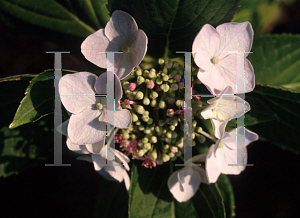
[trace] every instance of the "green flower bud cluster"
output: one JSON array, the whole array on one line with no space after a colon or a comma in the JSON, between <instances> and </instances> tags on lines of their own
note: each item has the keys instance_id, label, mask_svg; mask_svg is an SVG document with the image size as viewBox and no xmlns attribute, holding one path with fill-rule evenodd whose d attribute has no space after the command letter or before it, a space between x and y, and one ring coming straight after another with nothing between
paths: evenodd
<instances>
[{"instance_id":1,"label":"green flower bud cluster","mask_svg":"<svg viewBox=\"0 0 300 218\"><path fill-rule=\"evenodd\" d=\"M133 154L135 158L138 158L146 156L157 162L161 163L174 160L183 154L184 141L183 126L183 109L181 105L184 98L184 69L180 66L178 62L166 61L163 59L159 59L158 62L160 69L149 68L146 70L135 69L128 78L128 81L123 80L121 81L124 93L123 99L128 99L132 102L130 111L132 116L132 124L128 129L122 130L122 135L124 139L129 141L133 139L137 140L137 147ZM194 146L196 138L203 143L206 138L200 134L202 128L197 126L196 120L192 120L193 133L191 137ZM193 103L193 107L202 107L202 102L198 101ZM123 109L128 108L121 100L121 105ZM173 113L166 116L169 109L173 109Z\"/></svg>"}]
</instances>

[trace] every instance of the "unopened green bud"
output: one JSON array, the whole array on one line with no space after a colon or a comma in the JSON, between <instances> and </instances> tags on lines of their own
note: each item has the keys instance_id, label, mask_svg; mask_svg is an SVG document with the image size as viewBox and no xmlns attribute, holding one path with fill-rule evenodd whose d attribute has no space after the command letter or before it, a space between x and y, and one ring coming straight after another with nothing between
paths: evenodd
<instances>
[{"instance_id":1,"label":"unopened green bud","mask_svg":"<svg viewBox=\"0 0 300 218\"><path fill-rule=\"evenodd\" d=\"M197 121L196 120L192 120L192 126L195 127L196 127L197 123Z\"/></svg>"},{"instance_id":2,"label":"unopened green bud","mask_svg":"<svg viewBox=\"0 0 300 218\"><path fill-rule=\"evenodd\" d=\"M156 78L155 82L157 85L161 85L163 82L164 81L160 78Z\"/></svg>"},{"instance_id":3,"label":"unopened green bud","mask_svg":"<svg viewBox=\"0 0 300 218\"><path fill-rule=\"evenodd\" d=\"M130 132L133 131L133 125L131 124L127 130Z\"/></svg>"},{"instance_id":4,"label":"unopened green bud","mask_svg":"<svg viewBox=\"0 0 300 218\"><path fill-rule=\"evenodd\" d=\"M159 103L159 107L160 109L164 109L166 106L166 105L165 101L160 101Z\"/></svg>"},{"instance_id":5,"label":"unopened green bud","mask_svg":"<svg viewBox=\"0 0 300 218\"><path fill-rule=\"evenodd\" d=\"M150 128L146 127L144 131L145 134L150 134L151 132Z\"/></svg>"},{"instance_id":6,"label":"unopened green bud","mask_svg":"<svg viewBox=\"0 0 300 218\"><path fill-rule=\"evenodd\" d=\"M165 142L170 143L171 143L171 138L167 138L166 136L165 141Z\"/></svg>"},{"instance_id":7,"label":"unopened green bud","mask_svg":"<svg viewBox=\"0 0 300 218\"><path fill-rule=\"evenodd\" d=\"M170 125L172 125L176 127L178 124L178 119L175 117L174 116L171 120ZM174 118L176 119L173 119Z\"/></svg>"},{"instance_id":8,"label":"unopened green bud","mask_svg":"<svg viewBox=\"0 0 300 218\"><path fill-rule=\"evenodd\" d=\"M145 110L143 106L139 105L134 105L134 109L135 109L137 113L142 114L143 114Z\"/></svg>"},{"instance_id":9,"label":"unopened green bud","mask_svg":"<svg viewBox=\"0 0 300 218\"><path fill-rule=\"evenodd\" d=\"M196 143L193 139L192 141L192 146L195 146L196 144Z\"/></svg>"},{"instance_id":10,"label":"unopened green bud","mask_svg":"<svg viewBox=\"0 0 300 218\"><path fill-rule=\"evenodd\" d=\"M171 152L167 155L171 158L175 157L175 154Z\"/></svg>"},{"instance_id":11,"label":"unopened green bud","mask_svg":"<svg viewBox=\"0 0 300 218\"><path fill-rule=\"evenodd\" d=\"M172 138L172 132L170 131L166 133L166 137L168 138Z\"/></svg>"},{"instance_id":12,"label":"unopened green bud","mask_svg":"<svg viewBox=\"0 0 300 218\"><path fill-rule=\"evenodd\" d=\"M142 149L137 152L137 153L139 157L145 156L143 155L149 150L143 149Z\"/></svg>"},{"instance_id":13,"label":"unopened green bud","mask_svg":"<svg viewBox=\"0 0 300 218\"><path fill-rule=\"evenodd\" d=\"M159 120L159 126L161 127L165 125L166 123L166 121L164 120Z\"/></svg>"},{"instance_id":14,"label":"unopened green bud","mask_svg":"<svg viewBox=\"0 0 300 218\"><path fill-rule=\"evenodd\" d=\"M132 120L133 122L137 122L138 120L138 116L134 113L130 114L132 115Z\"/></svg>"},{"instance_id":15,"label":"unopened green bud","mask_svg":"<svg viewBox=\"0 0 300 218\"><path fill-rule=\"evenodd\" d=\"M204 135L200 135L198 136L197 137L197 138L200 143L204 143L206 141L206 137L202 136Z\"/></svg>"},{"instance_id":16,"label":"unopened green bud","mask_svg":"<svg viewBox=\"0 0 300 218\"><path fill-rule=\"evenodd\" d=\"M174 104L175 102L175 98L173 98L169 97L167 100L168 104Z\"/></svg>"},{"instance_id":17,"label":"unopened green bud","mask_svg":"<svg viewBox=\"0 0 300 218\"><path fill-rule=\"evenodd\" d=\"M167 118L166 121L167 124L171 125L172 118L171 120L171 118Z\"/></svg>"},{"instance_id":18,"label":"unopened green bud","mask_svg":"<svg viewBox=\"0 0 300 218\"><path fill-rule=\"evenodd\" d=\"M140 85L141 84L145 81L144 77L140 76L138 76L137 79L137 85Z\"/></svg>"},{"instance_id":19,"label":"unopened green bud","mask_svg":"<svg viewBox=\"0 0 300 218\"><path fill-rule=\"evenodd\" d=\"M141 69L137 69L136 71L136 75L139 76L143 75L142 74L142 73Z\"/></svg>"},{"instance_id":20,"label":"unopened green bud","mask_svg":"<svg viewBox=\"0 0 300 218\"><path fill-rule=\"evenodd\" d=\"M153 79L151 78L156 78L156 76L157 78L155 69L152 68L150 71L148 77L149 75L149 78Z\"/></svg>"},{"instance_id":21,"label":"unopened green bud","mask_svg":"<svg viewBox=\"0 0 300 218\"><path fill-rule=\"evenodd\" d=\"M171 140L172 144L175 144L177 140L175 139L177 138L174 138Z\"/></svg>"},{"instance_id":22,"label":"unopened green bud","mask_svg":"<svg viewBox=\"0 0 300 218\"><path fill-rule=\"evenodd\" d=\"M155 129L156 128L152 125L150 128L151 131L153 132Z\"/></svg>"},{"instance_id":23,"label":"unopened green bud","mask_svg":"<svg viewBox=\"0 0 300 218\"><path fill-rule=\"evenodd\" d=\"M162 128L160 126L156 126L155 129L156 132L158 133L162 132Z\"/></svg>"},{"instance_id":24,"label":"unopened green bud","mask_svg":"<svg viewBox=\"0 0 300 218\"><path fill-rule=\"evenodd\" d=\"M177 61L173 61L173 68L175 68L179 67L179 63Z\"/></svg>"},{"instance_id":25,"label":"unopened green bud","mask_svg":"<svg viewBox=\"0 0 300 218\"><path fill-rule=\"evenodd\" d=\"M195 133L192 133L192 139L195 139Z\"/></svg>"},{"instance_id":26,"label":"unopened green bud","mask_svg":"<svg viewBox=\"0 0 300 218\"><path fill-rule=\"evenodd\" d=\"M203 102L200 100L195 102L194 101L193 107L202 107L203 106Z\"/></svg>"},{"instance_id":27,"label":"unopened green bud","mask_svg":"<svg viewBox=\"0 0 300 218\"><path fill-rule=\"evenodd\" d=\"M181 100L176 100L175 105L176 103L176 106L180 108L181 106Z\"/></svg>"},{"instance_id":28,"label":"unopened green bud","mask_svg":"<svg viewBox=\"0 0 300 218\"><path fill-rule=\"evenodd\" d=\"M137 126L141 125L141 123L142 122L138 121L136 123Z\"/></svg>"},{"instance_id":29,"label":"unopened green bud","mask_svg":"<svg viewBox=\"0 0 300 218\"><path fill-rule=\"evenodd\" d=\"M195 131L198 133L200 133L204 130L200 127L196 127Z\"/></svg>"},{"instance_id":30,"label":"unopened green bud","mask_svg":"<svg viewBox=\"0 0 300 218\"><path fill-rule=\"evenodd\" d=\"M146 137L145 136L142 140L142 141L144 144L148 142L150 140Z\"/></svg>"},{"instance_id":31,"label":"unopened green bud","mask_svg":"<svg viewBox=\"0 0 300 218\"><path fill-rule=\"evenodd\" d=\"M164 84L160 85L161 90L165 92L168 92L170 87L169 86L168 84Z\"/></svg>"},{"instance_id":32,"label":"unopened green bud","mask_svg":"<svg viewBox=\"0 0 300 218\"><path fill-rule=\"evenodd\" d=\"M129 83L129 81L124 81L122 85L123 89L126 90L127 90L127 86Z\"/></svg>"},{"instance_id":33,"label":"unopened green bud","mask_svg":"<svg viewBox=\"0 0 300 218\"><path fill-rule=\"evenodd\" d=\"M138 137L134 134L131 134L131 139L136 139Z\"/></svg>"},{"instance_id":34,"label":"unopened green bud","mask_svg":"<svg viewBox=\"0 0 300 218\"><path fill-rule=\"evenodd\" d=\"M174 131L176 127L172 125L170 125L169 128L170 130Z\"/></svg>"},{"instance_id":35,"label":"unopened green bud","mask_svg":"<svg viewBox=\"0 0 300 218\"><path fill-rule=\"evenodd\" d=\"M127 95L127 98L131 100L134 100L135 98L135 94L133 92L129 92Z\"/></svg>"},{"instance_id":36,"label":"unopened green bud","mask_svg":"<svg viewBox=\"0 0 300 218\"><path fill-rule=\"evenodd\" d=\"M145 116L149 116L149 111L143 111L145 112L141 115Z\"/></svg>"},{"instance_id":37,"label":"unopened green bud","mask_svg":"<svg viewBox=\"0 0 300 218\"><path fill-rule=\"evenodd\" d=\"M173 93L169 93L169 96L173 98L175 98L176 95L175 92L171 92Z\"/></svg>"},{"instance_id":38,"label":"unopened green bud","mask_svg":"<svg viewBox=\"0 0 300 218\"><path fill-rule=\"evenodd\" d=\"M167 154L163 154L162 158L163 162L167 162L171 159L170 158Z\"/></svg>"},{"instance_id":39,"label":"unopened green bud","mask_svg":"<svg viewBox=\"0 0 300 218\"><path fill-rule=\"evenodd\" d=\"M182 155L182 152L179 150L175 155L178 157Z\"/></svg>"},{"instance_id":40,"label":"unopened green bud","mask_svg":"<svg viewBox=\"0 0 300 218\"><path fill-rule=\"evenodd\" d=\"M171 61L167 61L165 64L166 68L171 69L173 65L173 62Z\"/></svg>"},{"instance_id":41,"label":"unopened green bud","mask_svg":"<svg viewBox=\"0 0 300 218\"><path fill-rule=\"evenodd\" d=\"M156 107L157 105L157 100L156 99L152 99L150 103L151 108L152 107Z\"/></svg>"},{"instance_id":42,"label":"unopened green bud","mask_svg":"<svg viewBox=\"0 0 300 218\"><path fill-rule=\"evenodd\" d=\"M141 125L139 125L138 129L139 127L139 131L144 131L145 127Z\"/></svg>"},{"instance_id":43,"label":"unopened green bud","mask_svg":"<svg viewBox=\"0 0 300 218\"><path fill-rule=\"evenodd\" d=\"M151 149L151 143L147 142L149 143L145 143L143 146L144 149L149 150Z\"/></svg>"},{"instance_id":44,"label":"unopened green bud","mask_svg":"<svg viewBox=\"0 0 300 218\"><path fill-rule=\"evenodd\" d=\"M158 93L157 92L152 90L150 94L150 98L152 99L156 99L158 97Z\"/></svg>"},{"instance_id":45,"label":"unopened green bud","mask_svg":"<svg viewBox=\"0 0 300 218\"><path fill-rule=\"evenodd\" d=\"M137 146L141 146L140 147L144 145L145 144L141 141L143 140L139 140L137 144L139 145Z\"/></svg>"},{"instance_id":46,"label":"unopened green bud","mask_svg":"<svg viewBox=\"0 0 300 218\"><path fill-rule=\"evenodd\" d=\"M154 162L157 158L157 154L156 150L153 150L149 155L149 156Z\"/></svg>"},{"instance_id":47,"label":"unopened green bud","mask_svg":"<svg viewBox=\"0 0 300 218\"><path fill-rule=\"evenodd\" d=\"M149 116L142 116L142 120L145 122L148 122L150 118Z\"/></svg>"},{"instance_id":48,"label":"unopened green bud","mask_svg":"<svg viewBox=\"0 0 300 218\"><path fill-rule=\"evenodd\" d=\"M149 78L149 71L148 70L144 70L143 75L143 77L147 78L148 76Z\"/></svg>"},{"instance_id":49,"label":"unopened green bud","mask_svg":"<svg viewBox=\"0 0 300 218\"><path fill-rule=\"evenodd\" d=\"M150 103L150 99L146 96L143 100L143 104L145 105L149 105Z\"/></svg>"},{"instance_id":50,"label":"unopened green bud","mask_svg":"<svg viewBox=\"0 0 300 218\"><path fill-rule=\"evenodd\" d=\"M171 85L171 89L174 91L178 90L178 85L175 83Z\"/></svg>"},{"instance_id":51,"label":"unopened green bud","mask_svg":"<svg viewBox=\"0 0 300 218\"><path fill-rule=\"evenodd\" d=\"M168 81L169 80L169 76L168 75L164 75L162 79L164 80L162 81Z\"/></svg>"},{"instance_id":52,"label":"unopened green bud","mask_svg":"<svg viewBox=\"0 0 300 218\"><path fill-rule=\"evenodd\" d=\"M153 119L151 118L149 118L147 122L148 125L151 125L153 123Z\"/></svg>"},{"instance_id":53,"label":"unopened green bud","mask_svg":"<svg viewBox=\"0 0 300 218\"><path fill-rule=\"evenodd\" d=\"M159 58L158 60L158 64L161 65L163 65L165 62L163 58Z\"/></svg>"},{"instance_id":54,"label":"unopened green bud","mask_svg":"<svg viewBox=\"0 0 300 218\"><path fill-rule=\"evenodd\" d=\"M156 136L152 136L151 139L152 144L153 143L157 143L157 137Z\"/></svg>"},{"instance_id":55,"label":"unopened green bud","mask_svg":"<svg viewBox=\"0 0 300 218\"><path fill-rule=\"evenodd\" d=\"M163 134L166 134L167 132L167 130L165 129L163 129Z\"/></svg>"},{"instance_id":56,"label":"unopened green bud","mask_svg":"<svg viewBox=\"0 0 300 218\"><path fill-rule=\"evenodd\" d=\"M165 144L163 148L163 150L168 150L169 149L169 145L167 144Z\"/></svg>"},{"instance_id":57,"label":"unopened green bud","mask_svg":"<svg viewBox=\"0 0 300 218\"><path fill-rule=\"evenodd\" d=\"M134 69L130 74L131 76L135 76L136 74Z\"/></svg>"},{"instance_id":58,"label":"unopened green bud","mask_svg":"<svg viewBox=\"0 0 300 218\"><path fill-rule=\"evenodd\" d=\"M125 132L123 132L122 135L124 139L129 139L130 137L129 133Z\"/></svg>"},{"instance_id":59,"label":"unopened green bud","mask_svg":"<svg viewBox=\"0 0 300 218\"><path fill-rule=\"evenodd\" d=\"M135 97L136 100L140 100L144 98L144 96L143 92L139 91L138 91Z\"/></svg>"}]
</instances>

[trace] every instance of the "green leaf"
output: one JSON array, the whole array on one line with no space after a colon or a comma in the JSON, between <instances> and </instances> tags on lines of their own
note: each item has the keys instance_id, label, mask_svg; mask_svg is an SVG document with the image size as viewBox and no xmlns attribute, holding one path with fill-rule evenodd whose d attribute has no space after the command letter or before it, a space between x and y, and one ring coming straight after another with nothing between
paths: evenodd
<instances>
[{"instance_id":1,"label":"green leaf","mask_svg":"<svg viewBox=\"0 0 300 218\"><path fill-rule=\"evenodd\" d=\"M45 116L50 114L54 112L54 74L53 70L47 70L36 77L30 81L30 85L27 88L25 92L25 96L22 100L18 108L14 118L12 122L8 128L14 128L27 123L34 122ZM71 71L63 70L63 73L70 72L75 72Z\"/></svg>"},{"instance_id":2,"label":"green leaf","mask_svg":"<svg viewBox=\"0 0 300 218\"><path fill-rule=\"evenodd\" d=\"M172 55L174 56L176 51L191 51L194 38L204 24L208 23L214 26L231 21L233 15L238 8L237 7L239 0L229 0L225 1L215 0L163 0L158 1L154 0L140 0L136 1L132 0L109 0L108 9L109 7L111 13L115 10L122 10L127 12L134 17L140 29L144 30L148 37L148 52L152 55L158 58L163 56Z\"/></svg>"},{"instance_id":3,"label":"green leaf","mask_svg":"<svg viewBox=\"0 0 300 218\"><path fill-rule=\"evenodd\" d=\"M175 200L169 190L167 184L168 179L172 172L172 166L175 162L170 162L170 164L163 164L151 169L148 169L142 166L140 161L134 161L132 166L131 183L129 194L129 217L179 217L177 218L186 217L225 217L225 211L220 192L215 184L207 185L205 184L201 184L199 189L193 198L186 202L180 203Z\"/></svg>"},{"instance_id":4,"label":"green leaf","mask_svg":"<svg viewBox=\"0 0 300 218\"><path fill-rule=\"evenodd\" d=\"M16 75L8 77L0 78L0 82L16 81L23 80L30 80L35 77L39 75L37 74L23 74L21 75Z\"/></svg>"},{"instance_id":5,"label":"green leaf","mask_svg":"<svg viewBox=\"0 0 300 218\"><path fill-rule=\"evenodd\" d=\"M13 25L18 24L18 20L23 21L26 23L58 32L65 33L81 37L85 37L94 32L95 32L95 29L103 28L106 23L109 19L108 12L105 5L107 1L103 0L46 0L41 1L37 0L0 0L0 18L5 22Z\"/></svg>"},{"instance_id":6,"label":"green leaf","mask_svg":"<svg viewBox=\"0 0 300 218\"><path fill-rule=\"evenodd\" d=\"M245 114L245 126L259 135L259 139L270 142L284 149L286 149L297 154L300 152L299 136L300 132L300 116L298 112L300 107L300 92L278 86L270 85L257 84L253 92L246 94L246 100L251 104L251 110ZM228 123L228 128L235 128L235 120L233 120Z\"/></svg>"},{"instance_id":7,"label":"green leaf","mask_svg":"<svg viewBox=\"0 0 300 218\"><path fill-rule=\"evenodd\" d=\"M30 77L24 78L23 76L22 80L5 82L0 82L0 90L2 94L1 96L0 111L6 116L1 116L0 121L0 177L5 177L19 173L29 168L36 166L50 157L53 156L53 117L49 115L48 119L44 119L34 124L30 124L20 127L17 129L8 129L8 126L14 114L13 108L17 108L18 105L23 96L23 91L28 85Z\"/></svg>"},{"instance_id":8,"label":"green leaf","mask_svg":"<svg viewBox=\"0 0 300 218\"><path fill-rule=\"evenodd\" d=\"M217 184L220 190L222 197L223 198L226 211L226 216L227 218L236 216L235 215L235 201L233 189L231 183L229 179L226 175L222 174L218 177Z\"/></svg>"},{"instance_id":9,"label":"green leaf","mask_svg":"<svg viewBox=\"0 0 300 218\"><path fill-rule=\"evenodd\" d=\"M289 35L283 34L281 35L267 35L259 37L254 39L253 46L253 54L249 55L249 59L254 67L255 73L255 78L257 83L262 83L280 86L284 86L288 88L292 88L296 90L300 90L300 85L299 87L300 79L300 36L296 35Z\"/></svg>"}]
</instances>

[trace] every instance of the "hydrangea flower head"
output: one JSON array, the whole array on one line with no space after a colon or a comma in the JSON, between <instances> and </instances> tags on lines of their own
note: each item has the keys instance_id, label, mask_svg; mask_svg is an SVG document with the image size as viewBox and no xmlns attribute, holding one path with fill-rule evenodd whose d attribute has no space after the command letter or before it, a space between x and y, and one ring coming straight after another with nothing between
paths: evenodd
<instances>
[{"instance_id":1,"label":"hydrangea flower head","mask_svg":"<svg viewBox=\"0 0 300 218\"><path fill-rule=\"evenodd\" d=\"M115 72L118 77L122 79L129 75L133 68L139 65L143 59L146 53L148 40L146 35L143 30L138 29L138 27L133 17L127 13L116 9L113 13L105 28L101 29L87 37L81 46L81 50L86 59L98 66L102 68L107 68L107 60L106 56L105 51L124 52L120 54L115 54Z\"/></svg>"},{"instance_id":2,"label":"hydrangea flower head","mask_svg":"<svg viewBox=\"0 0 300 218\"><path fill-rule=\"evenodd\" d=\"M245 84L245 93L252 91L254 89L255 83L254 70L249 60L245 58L245 68L244 75L237 75L237 54L229 53L238 51L250 52L252 45L254 32L250 23L248 22L241 23L226 23L219 25L216 29L209 24L205 24L195 38L192 47L192 51L195 63L199 67L198 78L209 90L213 94L219 94L225 87L230 86L235 90L237 84ZM249 54L248 53L244 53L245 57Z\"/></svg>"}]
</instances>

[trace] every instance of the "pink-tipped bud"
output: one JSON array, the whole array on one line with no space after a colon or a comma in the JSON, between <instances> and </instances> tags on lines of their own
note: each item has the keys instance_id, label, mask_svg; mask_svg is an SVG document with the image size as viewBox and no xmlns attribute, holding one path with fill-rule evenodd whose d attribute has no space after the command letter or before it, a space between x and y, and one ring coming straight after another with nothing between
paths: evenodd
<instances>
[{"instance_id":1,"label":"pink-tipped bud","mask_svg":"<svg viewBox=\"0 0 300 218\"><path fill-rule=\"evenodd\" d=\"M193 100L198 101L201 99L201 96L195 96L194 95Z\"/></svg>"},{"instance_id":2,"label":"pink-tipped bud","mask_svg":"<svg viewBox=\"0 0 300 218\"><path fill-rule=\"evenodd\" d=\"M151 79L147 84L147 88L149 89L153 89L155 85L153 81Z\"/></svg>"},{"instance_id":3,"label":"pink-tipped bud","mask_svg":"<svg viewBox=\"0 0 300 218\"><path fill-rule=\"evenodd\" d=\"M181 75L177 74L176 74L173 79L177 82L180 82L181 78Z\"/></svg>"},{"instance_id":4,"label":"pink-tipped bud","mask_svg":"<svg viewBox=\"0 0 300 218\"><path fill-rule=\"evenodd\" d=\"M181 89L185 88L184 87L184 82L179 82L178 84L178 88Z\"/></svg>"},{"instance_id":5,"label":"pink-tipped bud","mask_svg":"<svg viewBox=\"0 0 300 218\"><path fill-rule=\"evenodd\" d=\"M127 85L127 89L130 91L134 91L136 88L136 83L130 83Z\"/></svg>"},{"instance_id":6,"label":"pink-tipped bud","mask_svg":"<svg viewBox=\"0 0 300 218\"><path fill-rule=\"evenodd\" d=\"M168 109L167 112L167 116L170 117L174 116L175 113L173 109Z\"/></svg>"}]
</instances>

